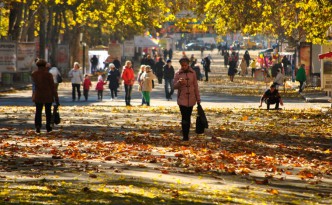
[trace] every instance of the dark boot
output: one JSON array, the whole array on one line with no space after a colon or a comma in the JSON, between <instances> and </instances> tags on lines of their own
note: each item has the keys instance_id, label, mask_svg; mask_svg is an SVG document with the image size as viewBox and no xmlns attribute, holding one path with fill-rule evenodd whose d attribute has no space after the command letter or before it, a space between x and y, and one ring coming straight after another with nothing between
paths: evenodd
<instances>
[{"instance_id":1,"label":"dark boot","mask_svg":"<svg viewBox=\"0 0 332 205\"><path fill-rule=\"evenodd\" d=\"M189 122L182 122L182 127L183 141L188 141L189 139L190 124Z\"/></svg>"}]
</instances>

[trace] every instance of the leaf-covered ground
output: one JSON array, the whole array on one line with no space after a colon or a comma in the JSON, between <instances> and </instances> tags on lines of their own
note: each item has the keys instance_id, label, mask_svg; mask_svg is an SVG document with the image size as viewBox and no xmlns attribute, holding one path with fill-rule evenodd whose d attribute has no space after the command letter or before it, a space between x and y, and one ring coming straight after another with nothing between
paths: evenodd
<instances>
[{"instance_id":1,"label":"leaf-covered ground","mask_svg":"<svg viewBox=\"0 0 332 205\"><path fill-rule=\"evenodd\" d=\"M34 107L0 107L0 204L189 204L332 204L332 160L331 113L317 110L292 110L270 111L255 109L226 109L208 108L204 109L211 125L204 135L196 135L191 129L191 138L189 142L181 142L180 114L177 107L109 107L105 106L75 107L60 107L63 120L53 133L36 135L33 129ZM192 128L194 128L194 118L192 118Z\"/></svg>"}]
</instances>

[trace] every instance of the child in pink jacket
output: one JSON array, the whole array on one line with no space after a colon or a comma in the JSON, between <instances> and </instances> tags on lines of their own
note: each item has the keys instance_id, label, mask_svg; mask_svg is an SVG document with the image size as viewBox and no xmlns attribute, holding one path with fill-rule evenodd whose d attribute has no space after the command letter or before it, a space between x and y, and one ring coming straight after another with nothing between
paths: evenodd
<instances>
[{"instance_id":1,"label":"child in pink jacket","mask_svg":"<svg viewBox=\"0 0 332 205\"><path fill-rule=\"evenodd\" d=\"M102 101L103 96L104 84L105 86L106 82L104 82L103 78L100 74L98 77L98 81L96 85L96 88L95 88L97 92L98 98L98 100Z\"/></svg>"}]
</instances>

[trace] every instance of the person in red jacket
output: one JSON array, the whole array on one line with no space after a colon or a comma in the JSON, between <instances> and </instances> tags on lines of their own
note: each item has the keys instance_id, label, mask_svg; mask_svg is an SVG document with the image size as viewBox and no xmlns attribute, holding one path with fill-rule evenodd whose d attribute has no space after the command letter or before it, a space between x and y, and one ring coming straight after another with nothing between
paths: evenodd
<instances>
[{"instance_id":1,"label":"person in red jacket","mask_svg":"<svg viewBox=\"0 0 332 205\"><path fill-rule=\"evenodd\" d=\"M104 82L103 78L100 74L98 77L98 81L96 85L96 88L95 88L97 92L98 98L98 100L102 101L103 97L104 84L105 86L106 82Z\"/></svg>"},{"instance_id":2,"label":"person in red jacket","mask_svg":"<svg viewBox=\"0 0 332 205\"><path fill-rule=\"evenodd\" d=\"M196 73L189 65L190 60L186 57L180 58L181 69L175 73L174 82L174 89L178 89L178 95L177 102L179 106L181 112L182 118L181 122L182 128L183 140L188 142L189 138L189 134L191 121L191 116L193 107L196 103L200 104L201 100L198 88L198 84L197 80Z\"/></svg>"},{"instance_id":3,"label":"person in red jacket","mask_svg":"<svg viewBox=\"0 0 332 205\"><path fill-rule=\"evenodd\" d=\"M89 90L92 85L90 78L88 74L85 74L85 77L83 83L83 94L85 98L85 102L86 101L88 100Z\"/></svg>"},{"instance_id":4,"label":"person in red jacket","mask_svg":"<svg viewBox=\"0 0 332 205\"><path fill-rule=\"evenodd\" d=\"M126 61L125 65L122 72L121 77L122 78L124 82L125 94L125 98L126 106L131 106L130 102L131 100L131 98L132 88L135 81L134 71L132 67L132 62L130 61Z\"/></svg>"}]
</instances>

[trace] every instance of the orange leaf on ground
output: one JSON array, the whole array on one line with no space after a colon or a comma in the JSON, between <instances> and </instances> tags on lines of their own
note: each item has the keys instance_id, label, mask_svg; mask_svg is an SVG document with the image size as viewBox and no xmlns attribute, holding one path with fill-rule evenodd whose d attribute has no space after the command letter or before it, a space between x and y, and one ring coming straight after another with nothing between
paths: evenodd
<instances>
[{"instance_id":1,"label":"orange leaf on ground","mask_svg":"<svg viewBox=\"0 0 332 205\"><path fill-rule=\"evenodd\" d=\"M260 181L262 180L255 180L256 185L257 184L264 185L269 184L269 180L267 179L263 179L265 180Z\"/></svg>"},{"instance_id":2,"label":"orange leaf on ground","mask_svg":"<svg viewBox=\"0 0 332 205\"><path fill-rule=\"evenodd\" d=\"M267 189L269 190L265 190L269 193L275 195L279 194L278 190L274 189Z\"/></svg>"},{"instance_id":3,"label":"orange leaf on ground","mask_svg":"<svg viewBox=\"0 0 332 205\"><path fill-rule=\"evenodd\" d=\"M169 171L167 170L161 170L161 173L165 174L169 174Z\"/></svg>"}]
</instances>

